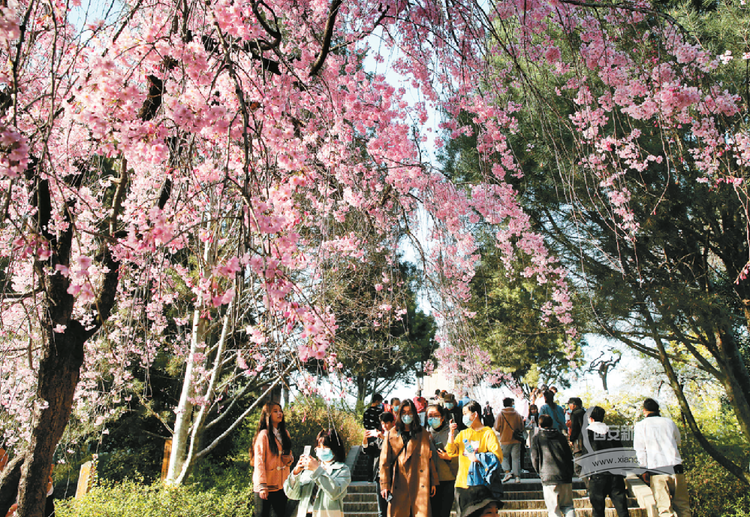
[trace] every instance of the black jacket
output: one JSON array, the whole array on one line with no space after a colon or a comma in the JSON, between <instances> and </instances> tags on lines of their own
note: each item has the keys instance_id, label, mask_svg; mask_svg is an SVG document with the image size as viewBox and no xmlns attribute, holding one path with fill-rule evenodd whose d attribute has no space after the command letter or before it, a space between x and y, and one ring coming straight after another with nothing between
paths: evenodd
<instances>
[{"instance_id":1,"label":"black jacket","mask_svg":"<svg viewBox=\"0 0 750 517\"><path fill-rule=\"evenodd\" d=\"M572 453L580 453L584 450L582 433L583 421L585 414L585 410L577 406L571 413L571 424L569 440L572 444Z\"/></svg>"},{"instance_id":2,"label":"black jacket","mask_svg":"<svg viewBox=\"0 0 750 517\"><path fill-rule=\"evenodd\" d=\"M546 429L542 428L532 437L530 450L533 465L540 477L543 485L549 485L571 483L574 473L572 452L565 436L556 429Z\"/></svg>"}]
</instances>

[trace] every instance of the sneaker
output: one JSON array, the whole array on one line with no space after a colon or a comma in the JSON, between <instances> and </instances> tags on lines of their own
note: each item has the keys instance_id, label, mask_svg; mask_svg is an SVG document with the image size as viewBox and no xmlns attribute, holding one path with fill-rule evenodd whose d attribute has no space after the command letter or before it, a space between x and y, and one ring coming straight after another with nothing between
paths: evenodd
<instances>
[{"instance_id":1,"label":"sneaker","mask_svg":"<svg viewBox=\"0 0 750 517\"><path fill-rule=\"evenodd\" d=\"M521 481L520 477L516 477L514 482L518 484L521 482Z\"/></svg>"},{"instance_id":2,"label":"sneaker","mask_svg":"<svg viewBox=\"0 0 750 517\"><path fill-rule=\"evenodd\" d=\"M524 474L528 474L529 472L529 471L525 469L521 469L521 473Z\"/></svg>"},{"instance_id":3,"label":"sneaker","mask_svg":"<svg viewBox=\"0 0 750 517\"><path fill-rule=\"evenodd\" d=\"M513 477L511 473L506 473L502 480L503 483L508 482Z\"/></svg>"}]
</instances>

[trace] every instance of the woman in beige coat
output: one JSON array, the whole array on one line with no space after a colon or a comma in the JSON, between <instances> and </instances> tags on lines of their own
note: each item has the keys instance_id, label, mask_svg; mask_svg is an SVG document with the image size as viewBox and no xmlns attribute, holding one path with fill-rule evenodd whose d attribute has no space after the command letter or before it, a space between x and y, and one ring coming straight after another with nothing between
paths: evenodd
<instances>
[{"instance_id":1,"label":"woman in beige coat","mask_svg":"<svg viewBox=\"0 0 750 517\"><path fill-rule=\"evenodd\" d=\"M430 497L435 494L435 487L439 484L437 472L432 457L429 433L420 425L416 409L413 402L408 399L403 401L396 416L396 424L386 435L381 452L380 465L380 485L382 497L389 501L388 517L431 517Z\"/></svg>"}]
</instances>

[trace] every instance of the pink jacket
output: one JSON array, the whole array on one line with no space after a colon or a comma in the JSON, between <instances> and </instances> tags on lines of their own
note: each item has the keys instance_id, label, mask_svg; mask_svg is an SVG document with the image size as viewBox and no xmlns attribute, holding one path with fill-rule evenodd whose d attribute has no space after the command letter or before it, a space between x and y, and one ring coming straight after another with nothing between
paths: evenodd
<instances>
[{"instance_id":1,"label":"pink jacket","mask_svg":"<svg viewBox=\"0 0 750 517\"><path fill-rule=\"evenodd\" d=\"M254 460L253 483L254 491L259 492L264 488L271 492L283 490L283 485L290 472L290 466L293 461L293 455L277 455L272 452L269 447L269 434L267 430L261 430L255 441L254 448ZM282 451L282 445L275 436L278 451Z\"/></svg>"}]
</instances>

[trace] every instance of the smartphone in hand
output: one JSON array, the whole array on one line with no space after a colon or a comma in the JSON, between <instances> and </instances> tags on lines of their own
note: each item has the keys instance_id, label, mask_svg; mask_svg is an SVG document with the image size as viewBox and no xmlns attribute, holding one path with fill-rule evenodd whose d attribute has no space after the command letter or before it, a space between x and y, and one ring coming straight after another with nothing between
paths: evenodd
<instances>
[{"instance_id":1,"label":"smartphone in hand","mask_svg":"<svg viewBox=\"0 0 750 517\"><path fill-rule=\"evenodd\" d=\"M308 456L310 456L311 450L311 446L309 445L304 446L303 455Z\"/></svg>"}]
</instances>

